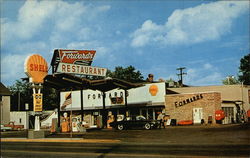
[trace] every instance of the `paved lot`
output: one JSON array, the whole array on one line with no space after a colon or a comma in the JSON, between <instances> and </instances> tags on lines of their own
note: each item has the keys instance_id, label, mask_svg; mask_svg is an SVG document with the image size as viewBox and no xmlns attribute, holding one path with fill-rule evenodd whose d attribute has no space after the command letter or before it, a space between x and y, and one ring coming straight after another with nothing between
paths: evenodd
<instances>
[{"instance_id":1,"label":"paved lot","mask_svg":"<svg viewBox=\"0 0 250 158\"><path fill-rule=\"evenodd\" d=\"M49 135L41 142L32 141L28 142L17 141L11 142L2 142L1 148L3 157L82 157L208 157L250 157L250 135L249 124L242 125L233 125L211 126L170 127L165 129L149 130L128 130L124 131L108 130L91 131L86 133L73 133L73 139L69 138L71 134L63 134ZM25 132L20 132L18 136L11 132L8 132L1 135L2 139L13 136L17 138L25 134ZM64 140L80 140L83 142L66 141ZM55 140L54 142L50 142L47 140ZM108 142L100 142L104 140Z\"/></svg>"}]
</instances>

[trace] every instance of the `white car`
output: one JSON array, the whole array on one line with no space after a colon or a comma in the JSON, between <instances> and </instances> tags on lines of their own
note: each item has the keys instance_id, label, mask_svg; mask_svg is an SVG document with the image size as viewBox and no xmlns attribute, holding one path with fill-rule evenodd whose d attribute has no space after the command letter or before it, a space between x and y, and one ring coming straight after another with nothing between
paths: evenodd
<instances>
[{"instance_id":1,"label":"white car","mask_svg":"<svg viewBox=\"0 0 250 158\"><path fill-rule=\"evenodd\" d=\"M11 131L13 129L10 127L6 127L3 125L1 125L1 131Z\"/></svg>"}]
</instances>

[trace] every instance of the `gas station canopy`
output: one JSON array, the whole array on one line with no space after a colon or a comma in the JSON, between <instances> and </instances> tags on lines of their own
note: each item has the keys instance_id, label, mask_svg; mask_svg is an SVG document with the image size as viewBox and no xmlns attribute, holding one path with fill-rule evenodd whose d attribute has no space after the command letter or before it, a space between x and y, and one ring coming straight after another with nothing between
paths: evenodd
<instances>
[{"instance_id":1,"label":"gas station canopy","mask_svg":"<svg viewBox=\"0 0 250 158\"><path fill-rule=\"evenodd\" d=\"M74 90L82 90L87 89L98 90L104 92L106 92L116 88L118 88L126 90L133 88L139 87L143 86L143 84L133 83L121 80L120 79L110 78L99 80L91 80L84 78L79 77L74 75L63 73L59 74L47 75L44 80L44 84L54 88L61 91Z\"/></svg>"}]
</instances>

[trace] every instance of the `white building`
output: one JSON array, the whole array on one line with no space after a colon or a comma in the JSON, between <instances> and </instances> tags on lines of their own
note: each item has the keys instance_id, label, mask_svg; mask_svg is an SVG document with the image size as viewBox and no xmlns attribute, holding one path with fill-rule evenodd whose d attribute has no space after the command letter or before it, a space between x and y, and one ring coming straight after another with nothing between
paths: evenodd
<instances>
[{"instance_id":1,"label":"white building","mask_svg":"<svg viewBox=\"0 0 250 158\"><path fill-rule=\"evenodd\" d=\"M0 109L1 119L0 117L1 124L8 124L10 121L10 99L11 93L0 81Z\"/></svg>"}]
</instances>

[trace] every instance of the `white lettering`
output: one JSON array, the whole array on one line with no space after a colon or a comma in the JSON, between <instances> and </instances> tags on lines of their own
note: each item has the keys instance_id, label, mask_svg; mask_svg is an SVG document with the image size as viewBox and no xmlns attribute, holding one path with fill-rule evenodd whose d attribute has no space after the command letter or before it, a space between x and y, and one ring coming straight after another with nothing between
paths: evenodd
<instances>
[{"instance_id":1,"label":"white lettering","mask_svg":"<svg viewBox=\"0 0 250 158\"><path fill-rule=\"evenodd\" d=\"M82 54L73 52L63 52L62 60L66 59L64 58L68 59L83 60L92 59L93 58L93 54L90 53L90 52L86 54Z\"/></svg>"}]
</instances>

